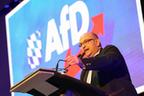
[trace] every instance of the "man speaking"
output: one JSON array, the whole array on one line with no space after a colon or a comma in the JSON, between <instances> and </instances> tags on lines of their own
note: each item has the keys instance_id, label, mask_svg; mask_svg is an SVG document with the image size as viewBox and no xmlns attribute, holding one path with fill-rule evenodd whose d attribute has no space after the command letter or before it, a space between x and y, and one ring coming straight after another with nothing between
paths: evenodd
<instances>
[{"instance_id":1,"label":"man speaking","mask_svg":"<svg viewBox=\"0 0 144 96\"><path fill-rule=\"evenodd\" d=\"M137 96L137 95L136 91L132 83L129 72L128 71L126 63L122 55L118 49L118 48L112 45L108 45L104 48L102 48L100 41L97 35L91 32L88 32L81 36L80 41L80 49L81 51L79 56L73 56L71 55L66 58L66 62L70 64L70 65L77 64L78 64L81 69L82 67L81 80L81 81L86 82L90 84L99 88L105 92L110 96Z\"/></svg>"}]
</instances>

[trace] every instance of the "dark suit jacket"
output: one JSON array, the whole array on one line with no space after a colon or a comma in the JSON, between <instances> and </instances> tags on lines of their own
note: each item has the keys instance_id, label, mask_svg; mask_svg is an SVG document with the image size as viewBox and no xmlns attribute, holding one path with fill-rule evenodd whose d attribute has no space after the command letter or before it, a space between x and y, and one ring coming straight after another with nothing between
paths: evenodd
<instances>
[{"instance_id":1,"label":"dark suit jacket","mask_svg":"<svg viewBox=\"0 0 144 96\"><path fill-rule=\"evenodd\" d=\"M110 94L110 96L137 96L136 90L135 89L131 81L129 73L124 59L120 52L116 47L112 45L108 45L103 49L101 51L97 56L90 58L83 58L82 61L85 65L86 63L86 69L82 71L81 76L81 80L85 82L86 82L87 74L89 70L93 70L92 73L92 82L91 80L92 85L96 86L100 88L108 94Z\"/></svg>"}]
</instances>

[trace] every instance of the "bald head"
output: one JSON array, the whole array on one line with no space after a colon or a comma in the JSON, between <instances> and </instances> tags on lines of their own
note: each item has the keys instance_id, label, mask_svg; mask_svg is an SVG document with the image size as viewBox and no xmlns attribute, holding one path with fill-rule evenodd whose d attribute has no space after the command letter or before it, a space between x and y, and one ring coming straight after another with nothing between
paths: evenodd
<instances>
[{"instance_id":1,"label":"bald head","mask_svg":"<svg viewBox=\"0 0 144 96\"><path fill-rule=\"evenodd\" d=\"M84 40L82 39L99 39L97 35L95 33L89 32L88 33L84 33L80 38L80 42Z\"/></svg>"}]
</instances>

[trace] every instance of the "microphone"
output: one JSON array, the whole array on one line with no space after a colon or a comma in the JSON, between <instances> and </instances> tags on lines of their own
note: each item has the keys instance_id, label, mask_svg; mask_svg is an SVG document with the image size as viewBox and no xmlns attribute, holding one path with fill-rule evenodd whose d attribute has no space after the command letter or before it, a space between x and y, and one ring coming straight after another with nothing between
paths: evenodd
<instances>
[{"instance_id":1,"label":"microphone","mask_svg":"<svg viewBox=\"0 0 144 96\"><path fill-rule=\"evenodd\" d=\"M72 65L68 65L68 66L64 68L64 73L67 73L68 72L68 68Z\"/></svg>"},{"instance_id":2,"label":"microphone","mask_svg":"<svg viewBox=\"0 0 144 96\"><path fill-rule=\"evenodd\" d=\"M59 70L58 66L59 68L59 62L61 61L66 62L66 60L60 59L59 59L56 65L56 72L58 72L58 68ZM78 57L81 61L82 59L85 54L85 52L81 53L83 54L78 54L77 58ZM69 65L62 70L66 70L65 71L64 73L65 73L69 70L67 69L72 65Z\"/></svg>"},{"instance_id":3,"label":"microphone","mask_svg":"<svg viewBox=\"0 0 144 96\"><path fill-rule=\"evenodd\" d=\"M85 54L85 52L83 52L83 53L78 55L77 57L80 59L82 59Z\"/></svg>"},{"instance_id":4,"label":"microphone","mask_svg":"<svg viewBox=\"0 0 144 96\"><path fill-rule=\"evenodd\" d=\"M80 59L81 63L79 63L79 65L81 68L85 68L86 66L86 65L83 61L83 57L85 54L85 52L83 52L83 53L78 55L77 57ZM84 65L84 66L83 67L83 65Z\"/></svg>"}]
</instances>

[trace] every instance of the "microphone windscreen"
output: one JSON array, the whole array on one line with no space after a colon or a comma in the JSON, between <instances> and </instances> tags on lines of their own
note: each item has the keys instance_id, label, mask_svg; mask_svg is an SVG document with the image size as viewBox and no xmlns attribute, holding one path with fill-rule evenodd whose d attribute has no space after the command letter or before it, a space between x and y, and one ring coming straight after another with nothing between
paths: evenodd
<instances>
[{"instance_id":1,"label":"microphone windscreen","mask_svg":"<svg viewBox=\"0 0 144 96\"><path fill-rule=\"evenodd\" d=\"M81 59L82 59L85 54L86 53L81 53L83 54L79 54L77 57Z\"/></svg>"}]
</instances>

